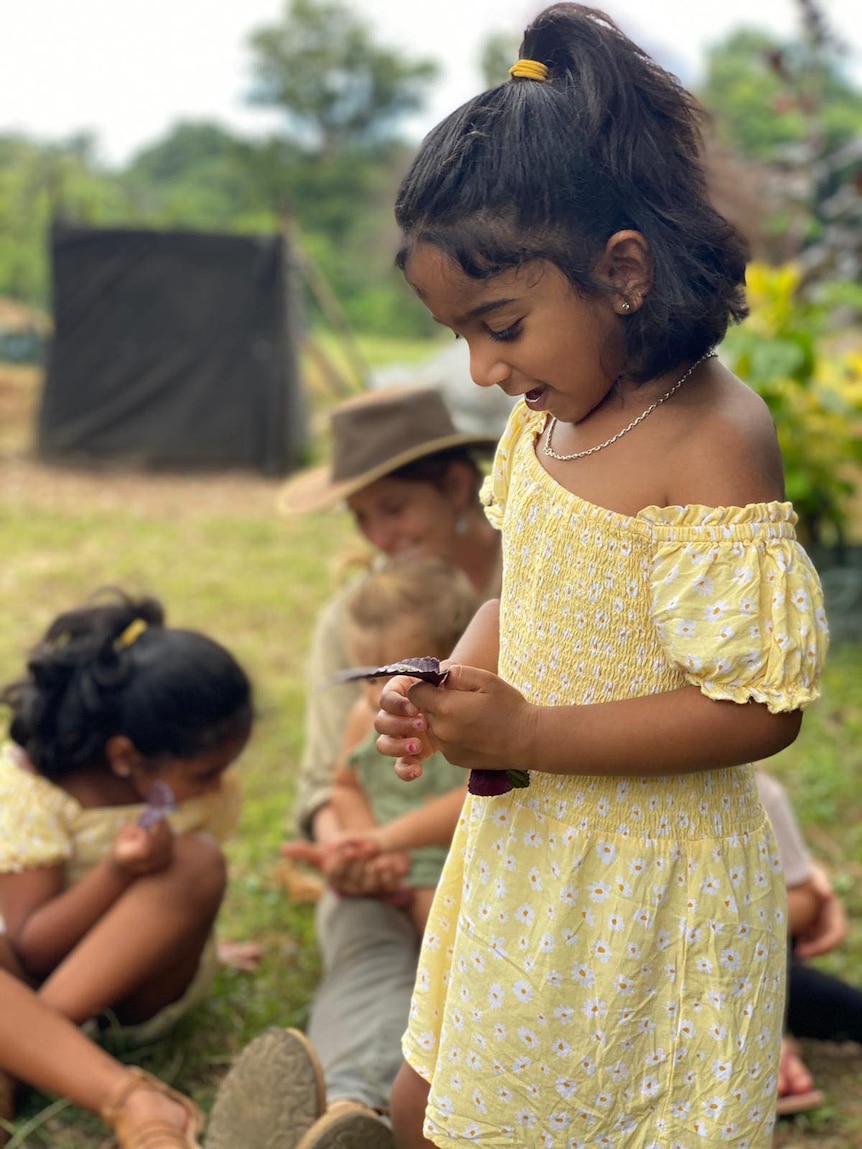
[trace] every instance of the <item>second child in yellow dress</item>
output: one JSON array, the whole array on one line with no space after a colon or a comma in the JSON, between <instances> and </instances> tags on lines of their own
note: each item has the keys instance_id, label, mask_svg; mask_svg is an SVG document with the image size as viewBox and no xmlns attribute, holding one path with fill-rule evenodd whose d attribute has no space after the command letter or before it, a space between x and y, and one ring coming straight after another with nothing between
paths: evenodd
<instances>
[{"instance_id":1,"label":"second child in yellow dress","mask_svg":"<svg viewBox=\"0 0 862 1149\"><path fill-rule=\"evenodd\" d=\"M764 403L713 356L729 322L744 316L745 245L707 199L695 100L599 11L562 2L543 11L527 29L510 80L462 105L428 134L399 191L396 216L404 237L399 263L422 304L468 344L474 383L518 397L485 491L487 514L502 533L504 574L500 603L482 606L455 651L443 686L395 677L382 695L378 746L409 780L435 752L472 771L529 770L529 787L467 798L429 917L391 1109L399 1149L477 1144L498 1149L767 1149L771 1145L784 1000L786 917L779 853L749 763L779 751L797 736L804 706L817 696L827 635L817 575L795 536L774 426Z\"/></svg>"},{"instance_id":2,"label":"second child in yellow dress","mask_svg":"<svg viewBox=\"0 0 862 1149\"><path fill-rule=\"evenodd\" d=\"M26 676L4 689L2 700L12 713L10 740L0 751L0 909L5 927L0 963L37 991L43 1004L79 1025L107 1013L144 1041L161 1034L205 993L215 966L214 924L226 887L226 868L220 842L234 826L240 805L236 785L225 773L249 739L253 718L251 685L243 669L224 647L199 632L166 627L159 602L117 594L102 597L57 617L29 657Z\"/></svg>"}]
</instances>

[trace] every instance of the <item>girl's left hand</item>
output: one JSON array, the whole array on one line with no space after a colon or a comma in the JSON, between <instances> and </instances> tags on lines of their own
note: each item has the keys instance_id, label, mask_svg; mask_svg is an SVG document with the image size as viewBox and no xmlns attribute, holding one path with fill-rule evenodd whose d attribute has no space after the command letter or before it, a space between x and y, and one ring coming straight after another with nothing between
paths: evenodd
<instances>
[{"instance_id":1,"label":"girl's left hand","mask_svg":"<svg viewBox=\"0 0 862 1149\"><path fill-rule=\"evenodd\" d=\"M163 819L147 829L136 824L128 824L122 827L114 841L112 848L112 859L115 866L128 875L135 877L161 870L170 863L173 855L173 834L169 822Z\"/></svg>"},{"instance_id":2,"label":"girl's left hand","mask_svg":"<svg viewBox=\"0 0 862 1149\"><path fill-rule=\"evenodd\" d=\"M847 923L845 911L842 903L836 895L829 877L821 867L815 864L811 867L811 881L820 899L820 908L817 919L801 934L794 939L794 955L804 960L830 952L844 941L847 935Z\"/></svg>"},{"instance_id":3,"label":"girl's left hand","mask_svg":"<svg viewBox=\"0 0 862 1149\"><path fill-rule=\"evenodd\" d=\"M445 682L440 687L420 682L410 687L408 695L410 706L405 707L401 698L398 705L387 706L387 691L383 695L375 726L379 734L377 746L381 753L410 763L413 759L410 747L421 741L441 751L450 763L464 768L485 770L530 769L532 764L532 735L537 711L519 692L490 671L463 665L453 665ZM417 739L417 711L427 723L429 736Z\"/></svg>"}]
</instances>

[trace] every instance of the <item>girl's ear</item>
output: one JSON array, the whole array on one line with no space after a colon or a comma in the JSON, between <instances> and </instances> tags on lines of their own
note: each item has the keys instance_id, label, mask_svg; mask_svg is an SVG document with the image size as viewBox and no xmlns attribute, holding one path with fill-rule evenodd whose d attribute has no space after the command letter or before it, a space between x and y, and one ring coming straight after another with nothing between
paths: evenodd
<instances>
[{"instance_id":1,"label":"girl's ear","mask_svg":"<svg viewBox=\"0 0 862 1149\"><path fill-rule=\"evenodd\" d=\"M110 770L119 777L129 778L137 767L143 764L144 760L131 741L125 735L118 735L109 738L105 746L105 754Z\"/></svg>"},{"instance_id":2,"label":"girl's ear","mask_svg":"<svg viewBox=\"0 0 862 1149\"><path fill-rule=\"evenodd\" d=\"M616 311L623 316L633 313L640 308L651 287L653 272L653 263L648 241L640 232L633 230L624 230L615 233L611 236L599 261L598 273L605 277L617 295L614 305Z\"/></svg>"},{"instance_id":3,"label":"girl's ear","mask_svg":"<svg viewBox=\"0 0 862 1149\"><path fill-rule=\"evenodd\" d=\"M444 475L443 480L444 489L449 497L453 508L458 514L462 514L469 510L475 501L476 475L472 468L462 461L455 460L451 462Z\"/></svg>"}]
</instances>

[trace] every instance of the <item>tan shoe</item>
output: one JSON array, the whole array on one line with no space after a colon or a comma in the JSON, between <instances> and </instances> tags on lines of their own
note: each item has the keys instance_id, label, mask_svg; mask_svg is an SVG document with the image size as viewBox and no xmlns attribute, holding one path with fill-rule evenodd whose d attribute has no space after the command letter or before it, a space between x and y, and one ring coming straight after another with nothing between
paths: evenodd
<instances>
[{"instance_id":1,"label":"tan shoe","mask_svg":"<svg viewBox=\"0 0 862 1149\"><path fill-rule=\"evenodd\" d=\"M295 1149L301 1138L325 1111L325 1084L322 1069L314 1049L304 1034L297 1030L273 1028L254 1039L240 1054L220 1086L209 1119L206 1149Z\"/></svg>"},{"instance_id":2,"label":"tan shoe","mask_svg":"<svg viewBox=\"0 0 862 1149\"><path fill-rule=\"evenodd\" d=\"M138 1067L129 1067L126 1081L116 1098L100 1112L100 1117L114 1132L121 1149L202 1149L197 1138L204 1125L203 1115L193 1101ZM140 1089L157 1093L173 1102L185 1112L185 1122L182 1127L163 1117L140 1119L133 1116L128 1103L131 1096Z\"/></svg>"},{"instance_id":3,"label":"tan shoe","mask_svg":"<svg viewBox=\"0 0 862 1149\"><path fill-rule=\"evenodd\" d=\"M373 1110L359 1103L347 1100L340 1100L332 1103L325 1114L316 1121L298 1144L296 1149L396 1149L391 1127Z\"/></svg>"}]
</instances>

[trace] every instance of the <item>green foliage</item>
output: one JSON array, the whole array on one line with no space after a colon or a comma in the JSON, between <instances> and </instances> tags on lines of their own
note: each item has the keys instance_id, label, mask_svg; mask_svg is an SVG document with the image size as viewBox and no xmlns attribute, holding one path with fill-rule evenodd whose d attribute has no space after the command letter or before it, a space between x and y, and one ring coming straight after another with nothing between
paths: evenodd
<instances>
[{"instance_id":1,"label":"green foliage","mask_svg":"<svg viewBox=\"0 0 862 1149\"><path fill-rule=\"evenodd\" d=\"M254 102L279 109L284 115L284 136L257 147L246 145L246 156L270 194L270 207L299 225L305 244L335 290L344 311L358 328L423 333L428 326L416 309L402 307L403 297L391 268L396 242L391 210L397 186L397 172L406 164L397 135L405 116L419 108L438 67L429 61L406 59L403 53L376 44L367 25L340 0L291 0L279 24L259 29L251 38Z\"/></svg>"},{"instance_id":2,"label":"green foliage","mask_svg":"<svg viewBox=\"0 0 862 1149\"><path fill-rule=\"evenodd\" d=\"M85 136L55 145L40 145L22 136L0 136L0 293L33 304L44 306L48 300L47 233L53 218L62 211L100 223L109 222L121 216L124 210L124 195L118 183L95 168L91 154L91 143Z\"/></svg>"},{"instance_id":3,"label":"green foliage","mask_svg":"<svg viewBox=\"0 0 862 1149\"><path fill-rule=\"evenodd\" d=\"M862 95L844 75L841 62L822 45L812 45L804 40L780 41L769 33L753 28L740 28L715 45L707 55L706 79L699 95L715 119L719 134L744 157L761 162L776 161L790 145L810 144L813 132L817 137L817 151L828 152L862 132Z\"/></svg>"},{"instance_id":4,"label":"green foliage","mask_svg":"<svg viewBox=\"0 0 862 1149\"><path fill-rule=\"evenodd\" d=\"M254 84L252 98L258 103L284 111L289 136L311 153L333 157L339 148L367 147L393 138L404 116L421 108L425 88L439 71L433 61L408 61L402 52L376 45L366 24L347 5L336 0L290 0L280 24L259 29L251 36Z\"/></svg>"},{"instance_id":5,"label":"green foliage","mask_svg":"<svg viewBox=\"0 0 862 1149\"><path fill-rule=\"evenodd\" d=\"M850 464L862 461L862 353L829 350L829 321L836 300L858 295L854 285L839 285L815 302L800 295L800 273L793 265L775 269L755 264L749 267L747 281L751 316L739 327L729 332L721 351L733 369L766 400L775 421L784 459L788 497L795 505L804 537L811 544L834 544L843 538L856 482Z\"/></svg>"},{"instance_id":6,"label":"green foliage","mask_svg":"<svg viewBox=\"0 0 862 1149\"><path fill-rule=\"evenodd\" d=\"M485 88L491 88L508 80L508 70L517 59L520 37L516 34L504 32L496 32L487 37L482 49L480 65Z\"/></svg>"},{"instance_id":7,"label":"green foliage","mask_svg":"<svg viewBox=\"0 0 862 1149\"><path fill-rule=\"evenodd\" d=\"M278 220L272 206L254 180L255 171L247 162L248 151L235 136L218 124L203 121L177 123L162 140L138 152L120 178L131 207L130 216L150 226L169 227L192 227L202 230L254 231L271 232L277 230Z\"/></svg>"}]
</instances>

